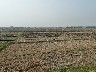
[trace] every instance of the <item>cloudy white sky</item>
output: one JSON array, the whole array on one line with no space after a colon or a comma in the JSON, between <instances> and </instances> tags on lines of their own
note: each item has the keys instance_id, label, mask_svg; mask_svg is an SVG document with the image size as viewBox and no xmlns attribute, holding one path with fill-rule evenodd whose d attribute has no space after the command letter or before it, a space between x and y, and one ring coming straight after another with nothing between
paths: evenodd
<instances>
[{"instance_id":1,"label":"cloudy white sky","mask_svg":"<svg viewBox=\"0 0 96 72\"><path fill-rule=\"evenodd\" d=\"M25 26L30 27L56 27L60 26L58 27L67 26L87 26L96 25L96 0L0 0L0 27L5 26L22 26L27 27Z\"/></svg>"}]
</instances>

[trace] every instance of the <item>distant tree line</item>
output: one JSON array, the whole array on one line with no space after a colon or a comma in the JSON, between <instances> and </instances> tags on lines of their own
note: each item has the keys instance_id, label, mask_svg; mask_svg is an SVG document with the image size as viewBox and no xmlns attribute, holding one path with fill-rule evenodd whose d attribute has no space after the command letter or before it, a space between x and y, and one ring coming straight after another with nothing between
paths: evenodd
<instances>
[{"instance_id":1,"label":"distant tree line","mask_svg":"<svg viewBox=\"0 0 96 72\"><path fill-rule=\"evenodd\" d=\"M64 32L68 31L67 32L71 30L72 31L82 31L82 28L84 30L85 28L85 30L89 29L87 30L92 29L96 29L96 26L85 26L87 27L83 26L73 26L69 27L0 27L0 33L1 31L5 31L12 32L10 31L14 32L18 32L21 31L19 32L26 31L37 31L40 32L38 31L43 32L45 31L46 32L49 31L47 32L51 31L49 32L54 31L56 32L57 30L57 32L60 31L66 31Z\"/></svg>"}]
</instances>

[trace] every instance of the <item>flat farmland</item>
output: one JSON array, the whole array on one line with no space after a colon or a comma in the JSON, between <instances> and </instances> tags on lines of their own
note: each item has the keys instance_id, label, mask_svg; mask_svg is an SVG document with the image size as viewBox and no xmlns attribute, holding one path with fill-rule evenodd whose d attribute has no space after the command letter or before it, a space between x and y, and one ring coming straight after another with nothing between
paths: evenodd
<instances>
[{"instance_id":1,"label":"flat farmland","mask_svg":"<svg viewBox=\"0 0 96 72\"><path fill-rule=\"evenodd\" d=\"M7 48L3 49L0 53L0 72L49 72L62 72L60 71L50 71L48 70L54 69L76 67L80 67L84 66L89 65L95 66L96 64L96 45L95 34L96 33L87 31L85 32L73 32L69 31L71 32L22 32L22 33L14 43L9 45ZM90 72L93 71L95 72L94 68L93 70L92 68ZM66 71L63 72L71 72L66 70Z\"/></svg>"}]
</instances>

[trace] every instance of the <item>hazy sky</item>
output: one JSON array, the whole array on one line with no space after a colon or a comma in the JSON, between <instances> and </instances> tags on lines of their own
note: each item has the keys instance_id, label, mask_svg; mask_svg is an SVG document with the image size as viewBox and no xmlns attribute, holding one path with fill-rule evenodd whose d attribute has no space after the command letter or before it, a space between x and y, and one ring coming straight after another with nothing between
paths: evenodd
<instances>
[{"instance_id":1,"label":"hazy sky","mask_svg":"<svg viewBox=\"0 0 96 72\"><path fill-rule=\"evenodd\" d=\"M0 26L24 26L31 27L29 26L34 27L44 27L42 26L46 27L46 26L50 27L54 26L58 27L63 26L87 26L96 25L96 0L0 0Z\"/></svg>"}]
</instances>

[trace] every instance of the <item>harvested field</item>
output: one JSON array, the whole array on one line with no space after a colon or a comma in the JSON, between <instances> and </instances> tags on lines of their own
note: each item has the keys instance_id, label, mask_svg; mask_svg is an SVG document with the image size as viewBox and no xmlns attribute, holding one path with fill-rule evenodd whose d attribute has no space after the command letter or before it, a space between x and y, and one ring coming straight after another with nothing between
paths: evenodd
<instances>
[{"instance_id":1,"label":"harvested field","mask_svg":"<svg viewBox=\"0 0 96 72\"><path fill-rule=\"evenodd\" d=\"M17 40L16 40L9 46L0 52L0 72L47 72L47 70L60 68L64 68L77 67L89 65L96 65L96 37L94 33L92 32L51 32L53 33L47 32L28 32L24 32L19 34L22 34L20 35L19 35Z\"/></svg>"},{"instance_id":2,"label":"harvested field","mask_svg":"<svg viewBox=\"0 0 96 72\"><path fill-rule=\"evenodd\" d=\"M64 42L55 42L51 43L46 42L42 43L25 43L17 44L19 43L13 44L11 45L0 53L0 72L8 71L9 72L13 72L17 71L20 72L33 72L37 71L38 72L42 72L48 69L60 67L80 66L83 65L92 64L96 64L96 42L94 41L66 41Z\"/></svg>"}]
</instances>

